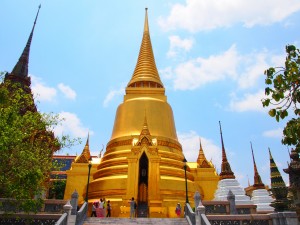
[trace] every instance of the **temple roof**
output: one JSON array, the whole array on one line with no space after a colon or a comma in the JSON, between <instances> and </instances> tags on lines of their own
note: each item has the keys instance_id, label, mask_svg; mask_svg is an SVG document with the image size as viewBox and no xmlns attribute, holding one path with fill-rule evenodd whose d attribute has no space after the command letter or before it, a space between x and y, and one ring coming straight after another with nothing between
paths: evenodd
<instances>
[{"instance_id":1,"label":"temple roof","mask_svg":"<svg viewBox=\"0 0 300 225\"><path fill-rule=\"evenodd\" d=\"M271 154L271 152L269 148L270 165L271 187L271 188L282 187L286 187L286 186L281 175L275 162Z\"/></svg>"},{"instance_id":2,"label":"temple roof","mask_svg":"<svg viewBox=\"0 0 300 225\"><path fill-rule=\"evenodd\" d=\"M265 185L264 185L258 172L254 156L252 145L252 144L250 141L251 146L252 154L254 169L254 183L253 187L256 189L264 189L265 187Z\"/></svg>"},{"instance_id":3,"label":"temple roof","mask_svg":"<svg viewBox=\"0 0 300 225\"><path fill-rule=\"evenodd\" d=\"M225 179L235 179L235 176L231 169L229 162L228 162L225 149L223 139L221 125L220 121L219 120L220 132L221 136L222 150L222 156L221 173L218 175L220 176L220 180Z\"/></svg>"},{"instance_id":4,"label":"temple roof","mask_svg":"<svg viewBox=\"0 0 300 225\"><path fill-rule=\"evenodd\" d=\"M38 16L41 6L40 4L34 21L34 23L32 29L25 47L18 61L14 67L11 73L7 73L5 77L7 79L8 79L19 82L28 86L30 86L30 79L28 76L28 70L29 58L31 43L34 31Z\"/></svg>"},{"instance_id":5,"label":"temple roof","mask_svg":"<svg viewBox=\"0 0 300 225\"><path fill-rule=\"evenodd\" d=\"M127 88L129 87L156 88L163 88L163 85L160 79L156 65L151 42L149 29L148 20L147 7L145 10L145 17L143 37L138 58L136 66L133 74L132 77L127 86Z\"/></svg>"},{"instance_id":6,"label":"temple roof","mask_svg":"<svg viewBox=\"0 0 300 225\"><path fill-rule=\"evenodd\" d=\"M89 133L87 139L87 140L84 148L80 156L79 156L75 159L75 163L89 163L90 159L91 161L91 156L89 146Z\"/></svg>"},{"instance_id":7,"label":"temple roof","mask_svg":"<svg viewBox=\"0 0 300 225\"><path fill-rule=\"evenodd\" d=\"M200 147L198 156L197 161L197 162L199 166L199 168L211 168L213 167L211 163L206 159L202 146L201 139L200 140Z\"/></svg>"}]
</instances>

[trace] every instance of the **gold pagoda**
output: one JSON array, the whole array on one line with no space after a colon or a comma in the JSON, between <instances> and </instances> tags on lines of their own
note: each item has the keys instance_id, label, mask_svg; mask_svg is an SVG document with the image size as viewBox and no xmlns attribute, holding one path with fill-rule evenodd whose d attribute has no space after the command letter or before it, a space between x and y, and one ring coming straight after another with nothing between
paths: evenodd
<instances>
[{"instance_id":1,"label":"gold pagoda","mask_svg":"<svg viewBox=\"0 0 300 225\"><path fill-rule=\"evenodd\" d=\"M79 195L79 203L83 202L86 195L87 167L88 163L92 163L90 181L88 188L88 200L89 204L102 198L111 201L113 217L129 217L129 199L134 198L138 204L138 215L150 217L175 217L175 208L178 201L183 207L187 197L193 207L194 203L193 197L196 191L200 193L203 200L212 200L219 178L213 163L206 160L202 146L200 141L199 157L193 162L187 162L186 177L184 167L184 155L177 136L172 108L167 101L164 85L161 80L156 66L150 38L147 8L145 16L143 36L139 54L134 72L127 86L123 102L117 108L112 134L110 139L106 146L106 151L99 161L89 161L90 155L88 141L81 155L76 158L67 174L67 184L65 192L65 199L69 199L75 188Z\"/></svg>"}]
</instances>

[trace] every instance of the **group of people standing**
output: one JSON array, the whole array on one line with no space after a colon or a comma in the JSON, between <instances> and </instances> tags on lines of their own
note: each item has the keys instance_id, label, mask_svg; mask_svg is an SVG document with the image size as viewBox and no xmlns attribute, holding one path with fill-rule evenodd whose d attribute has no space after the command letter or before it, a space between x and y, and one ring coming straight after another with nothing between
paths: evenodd
<instances>
[{"instance_id":1,"label":"group of people standing","mask_svg":"<svg viewBox=\"0 0 300 225\"><path fill-rule=\"evenodd\" d=\"M111 216L111 212L112 206L111 208L110 200L109 200L106 202L105 198L99 200L101 201L97 201L93 202L92 209L91 217L95 216L96 217L109 217Z\"/></svg>"},{"instance_id":2,"label":"group of people standing","mask_svg":"<svg viewBox=\"0 0 300 225\"><path fill-rule=\"evenodd\" d=\"M95 216L96 217L111 217L111 212L112 208L109 200L106 202L105 198L99 200L101 201L97 201L93 202L92 209L91 217ZM136 217L137 204L133 196L128 202L130 205L130 218L132 218ZM180 203L177 203L175 210L176 215L179 217L181 216L181 207Z\"/></svg>"}]
</instances>

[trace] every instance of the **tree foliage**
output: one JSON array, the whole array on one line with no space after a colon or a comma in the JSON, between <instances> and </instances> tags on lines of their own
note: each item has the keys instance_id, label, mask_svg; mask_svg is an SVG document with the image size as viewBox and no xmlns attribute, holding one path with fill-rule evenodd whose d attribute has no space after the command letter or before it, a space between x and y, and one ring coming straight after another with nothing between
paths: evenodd
<instances>
[{"instance_id":1,"label":"tree foliage","mask_svg":"<svg viewBox=\"0 0 300 225\"><path fill-rule=\"evenodd\" d=\"M64 193L66 185L66 180L60 179L56 179L58 180L54 180L51 182L51 186L49 190L49 199L53 198L58 199L63 199L64 197Z\"/></svg>"},{"instance_id":2,"label":"tree foliage","mask_svg":"<svg viewBox=\"0 0 300 225\"><path fill-rule=\"evenodd\" d=\"M52 156L54 152L70 143L68 137L56 138L51 130L60 122L57 115L49 114L43 114L37 111L34 102L31 92L26 91L20 84L7 81L0 83L0 178L0 197L16 199L19 207L26 211L37 210L42 202L42 193L47 187L52 167Z\"/></svg>"},{"instance_id":3,"label":"tree foliage","mask_svg":"<svg viewBox=\"0 0 300 225\"><path fill-rule=\"evenodd\" d=\"M287 123L283 131L283 136L282 143L288 145L294 145L298 153L300 152L300 111L299 107L300 99L300 92L299 88L300 84L300 51L293 45L286 45L286 52L287 54L284 67L271 67L264 72L266 76L265 83L267 86L265 89L265 95L268 97L262 100L263 107L272 107L269 111L269 115L275 118L277 122L286 118L289 114L291 111L293 115L292 117Z\"/></svg>"}]
</instances>

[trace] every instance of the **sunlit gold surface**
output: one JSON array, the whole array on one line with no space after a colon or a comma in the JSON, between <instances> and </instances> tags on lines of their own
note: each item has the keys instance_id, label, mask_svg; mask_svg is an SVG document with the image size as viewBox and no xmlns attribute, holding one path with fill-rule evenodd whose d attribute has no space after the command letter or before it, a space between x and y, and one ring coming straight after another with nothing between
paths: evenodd
<instances>
[{"instance_id":1,"label":"sunlit gold surface","mask_svg":"<svg viewBox=\"0 0 300 225\"><path fill-rule=\"evenodd\" d=\"M177 140L176 130L174 122L173 113L171 108L169 104L165 101L158 100L154 99L138 98L132 98L129 100L125 101L121 104L119 106L116 113L115 122L112 135L111 140L121 137L135 135L139 135L141 131L142 126L145 114L146 114L148 123L149 130L150 130L153 137L158 136L167 137L172 139Z\"/></svg>"}]
</instances>

